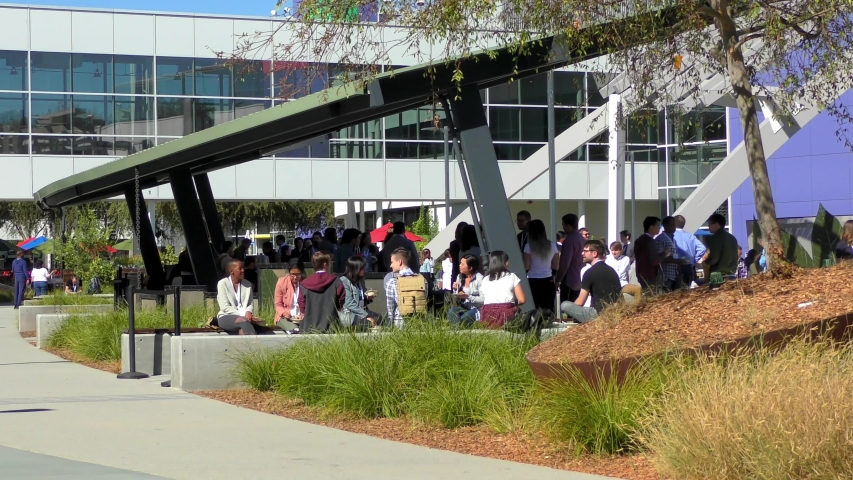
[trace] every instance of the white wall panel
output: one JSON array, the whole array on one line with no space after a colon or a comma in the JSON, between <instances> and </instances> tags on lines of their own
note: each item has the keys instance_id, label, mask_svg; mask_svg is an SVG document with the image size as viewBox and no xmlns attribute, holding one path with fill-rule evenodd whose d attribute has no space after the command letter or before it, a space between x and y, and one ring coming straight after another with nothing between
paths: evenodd
<instances>
[{"instance_id":1,"label":"white wall panel","mask_svg":"<svg viewBox=\"0 0 853 480\"><path fill-rule=\"evenodd\" d=\"M195 36L195 56L203 58L217 58L217 53L221 52L227 57L233 53L233 20L227 19L201 18L194 18L195 26L194 25Z\"/></svg>"},{"instance_id":2,"label":"white wall panel","mask_svg":"<svg viewBox=\"0 0 853 480\"><path fill-rule=\"evenodd\" d=\"M32 28L31 41L31 48L36 51L67 52L71 50L72 42L72 16L70 11L45 10L33 9L30 12L30 16Z\"/></svg>"},{"instance_id":3,"label":"white wall panel","mask_svg":"<svg viewBox=\"0 0 853 480\"><path fill-rule=\"evenodd\" d=\"M263 21L241 20L237 19L233 21L233 44L232 48L235 52L245 42L267 37L272 34L272 22L268 21ZM263 44L255 48L250 52L246 52L246 58L253 60L270 60L272 56L272 49L269 42L259 42Z\"/></svg>"},{"instance_id":4,"label":"white wall panel","mask_svg":"<svg viewBox=\"0 0 853 480\"><path fill-rule=\"evenodd\" d=\"M236 193L239 198L258 199L272 199L276 197L275 186L275 160L262 160L260 159L236 166Z\"/></svg>"},{"instance_id":5,"label":"white wall panel","mask_svg":"<svg viewBox=\"0 0 853 480\"><path fill-rule=\"evenodd\" d=\"M275 159L275 177L276 197L280 199L309 199L313 198L312 184L312 161L309 159Z\"/></svg>"},{"instance_id":6,"label":"white wall panel","mask_svg":"<svg viewBox=\"0 0 853 480\"><path fill-rule=\"evenodd\" d=\"M97 156L87 157L73 157L73 170L75 174L83 172L91 169L111 162L115 160L114 158L102 157Z\"/></svg>"},{"instance_id":7,"label":"white wall panel","mask_svg":"<svg viewBox=\"0 0 853 480\"><path fill-rule=\"evenodd\" d=\"M236 199L236 167L232 166L233 167L228 167L208 173L214 197L218 199Z\"/></svg>"},{"instance_id":8,"label":"white wall panel","mask_svg":"<svg viewBox=\"0 0 853 480\"><path fill-rule=\"evenodd\" d=\"M420 173L418 161L402 161L394 162L390 161L386 163L386 198L391 199L409 200L421 198L418 177Z\"/></svg>"},{"instance_id":9,"label":"white wall panel","mask_svg":"<svg viewBox=\"0 0 853 480\"><path fill-rule=\"evenodd\" d=\"M338 160L329 159L325 160L316 160L312 161L312 172L311 179L312 191L315 199L326 199L349 198L348 180L349 176L348 162L344 160ZM293 179L297 182L304 181L301 179Z\"/></svg>"},{"instance_id":10,"label":"white wall panel","mask_svg":"<svg viewBox=\"0 0 853 480\"><path fill-rule=\"evenodd\" d=\"M174 198L171 188L170 184L166 183L168 184L161 185L157 187L153 198L161 200L173 200Z\"/></svg>"},{"instance_id":11,"label":"white wall panel","mask_svg":"<svg viewBox=\"0 0 853 480\"><path fill-rule=\"evenodd\" d=\"M27 50L29 47L29 17L27 9L17 8L0 7L0 18L2 21L2 28L0 28L0 48L7 50Z\"/></svg>"},{"instance_id":12,"label":"white wall panel","mask_svg":"<svg viewBox=\"0 0 853 480\"><path fill-rule=\"evenodd\" d=\"M34 157L32 160L32 191L34 192L54 182L74 174L74 163L72 157Z\"/></svg>"},{"instance_id":13,"label":"white wall panel","mask_svg":"<svg viewBox=\"0 0 853 480\"><path fill-rule=\"evenodd\" d=\"M421 198L427 198L431 200L439 200L443 201L445 197L445 165L443 161L439 162L433 161L422 161L420 164L420 184Z\"/></svg>"},{"instance_id":14,"label":"white wall panel","mask_svg":"<svg viewBox=\"0 0 853 480\"><path fill-rule=\"evenodd\" d=\"M604 162L588 162L589 170L589 199L607 199L608 193L608 164Z\"/></svg>"},{"instance_id":15,"label":"white wall panel","mask_svg":"<svg viewBox=\"0 0 853 480\"><path fill-rule=\"evenodd\" d=\"M71 44L72 52L109 54L113 53L114 43L113 34L114 36L113 14L106 12L80 12L76 11L72 13L72 40Z\"/></svg>"},{"instance_id":16,"label":"white wall panel","mask_svg":"<svg viewBox=\"0 0 853 480\"><path fill-rule=\"evenodd\" d=\"M115 54L140 55L154 55L155 51L155 18L153 15L133 14L124 14L116 13L113 17L114 39L113 41Z\"/></svg>"},{"instance_id":17,"label":"white wall panel","mask_svg":"<svg viewBox=\"0 0 853 480\"><path fill-rule=\"evenodd\" d=\"M384 162L380 160L368 161L360 161L354 160L349 162L349 198L357 200L375 198L381 191L382 183L377 181L376 179L385 177Z\"/></svg>"},{"instance_id":18,"label":"white wall panel","mask_svg":"<svg viewBox=\"0 0 853 480\"><path fill-rule=\"evenodd\" d=\"M587 180L589 173L589 168L587 162L562 162L557 164L556 169L556 189L558 198L562 198L585 199L589 197L589 183Z\"/></svg>"},{"instance_id":19,"label":"white wall panel","mask_svg":"<svg viewBox=\"0 0 853 480\"><path fill-rule=\"evenodd\" d=\"M176 56L191 57L195 56L194 19L190 17L156 16L156 54L159 56Z\"/></svg>"},{"instance_id":20,"label":"white wall panel","mask_svg":"<svg viewBox=\"0 0 853 480\"><path fill-rule=\"evenodd\" d=\"M23 157L0 156L0 171L5 172L4 178L3 187L0 191L3 200L33 200L33 194L32 169L31 158Z\"/></svg>"},{"instance_id":21,"label":"white wall panel","mask_svg":"<svg viewBox=\"0 0 853 480\"><path fill-rule=\"evenodd\" d=\"M293 31L293 27L287 24L283 25L278 22L273 22L273 29L277 29L273 38L273 42L276 49L278 60L307 61L311 60L310 50L309 46L299 46L302 42ZM289 53L284 53L287 46L293 46Z\"/></svg>"}]
</instances>

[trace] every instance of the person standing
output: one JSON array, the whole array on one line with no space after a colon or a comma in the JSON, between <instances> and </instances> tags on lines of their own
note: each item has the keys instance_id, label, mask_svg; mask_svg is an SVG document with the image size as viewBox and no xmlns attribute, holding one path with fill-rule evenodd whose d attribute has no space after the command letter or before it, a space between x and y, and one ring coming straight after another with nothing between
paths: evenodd
<instances>
[{"instance_id":1,"label":"person standing","mask_svg":"<svg viewBox=\"0 0 853 480\"><path fill-rule=\"evenodd\" d=\"M419 272L420 268L419 255L413 241L409 240L405 235L406 231L406 226L401 220L393 223L392 236L384 243L382 253L384 264L390 269L392 255L398 248L403 248L409 251L407 259L407 266L414 272Z\"/></svg>"},{"instance_id":2,"label":"person standing","mask_svg":"<svg viewBox=\"0 0 853 480\"><path fill-rule=\"evenodd\" d=\"M20 250L16 252L16 257L12 264L12 269L15 285L14 309L18 309L23 302L25 294L26 287L30 280L29 270L27 267L27 263L24 258L24 252Z\"/></svg>"},{"instance_id":3,"label":"person standing","mask_svg":"<svg viewBox=\"0 0 853 480\"><path fill-rule=\"evenodd\" d=\"M459 222L456 227L454 234L454 240L451 241L448 248L452 262L451 279L455 279L458 277L459 273L461 254L462 233L465 227L468 226L467 222Z\"/></svg>"},{"instance_id":4,"label":"person standing","mask_svg":"<svg viewBox=\"0 0 853 480\"><path fill-rule=\"evenodd\" d=\"M624 230L620 232L620 238L623 248L622 247L623 255L629 258L633 262L635 257L634 250L634 245L631 241L631 234L628 230Z\"/></svg>"},{"instance_id":5,"label":"person standing","mask_svg":"<svg viewBox=\"0 0 853 480\"><path fill-rule=\"evenodd\" d=\"M660 233L660 224L661 220L658 217L650 216L645 218L643 222L644 234L635 242L634 247L637 279L643 289L649 289L656 285L658 281L658 273L660 270L660 263L658 251L658 247L654 239Z\"/></svg>"},{"instance_id":6,"label":"person standing","mask_svg":"<svg viewBox=\"0 0 853 480\"><path fill-rule=\"evenodd\" d=\"M686 218L678 214L675 218L675 231L673 235L673 239L679 258L684 260L686 263L680 266L680 280L688 289L695 279L695 265L700 263L706 251L705 246L697 239L695 235L684 230L686 223Z\"/></svg>"},{"instance_id":7,"label":"person standing","mask_svg":"<svg viewBox=\"0 0 853 480\"><path fill-rule=\"evenodd\" d=\"M333 258L333 272L337 274L342 274L346 272L347 265L350 257L359 255L361 231L353 228L344 229L341 239L341 243L334 253Z\"/></svg>"},{"instance_id":8,"label":"person standing","mask_svg":"<svg viewBox=\"0 0 853 480\"><path fill-rule=\"evenodd\" d=\"M49 271L45 268L42 260L37 260L31 274L31 280L35 296L42 296L47 294L48 283L51 276Z\"/></svg>"},{"instance_id":9,"label":"person standing","mask_svg":"<svg viewBox=\"0 0 853 480\"><path fill-rule=\"evenodd\" d=\"M242 238L239 247L235 248L233 253L232 258L245 262L246 258L249 254L249 250L252 244L252 240L248 238Z\"/></svg>"},{"instance_id":10,"label":"person standing","mask_svg":"<svg viewBox=\"0 0 853 480\"><path fill-rule=\"evenodd\" d=\"M529 240L529 224L532 218L530 212L523 210L517 213L516 224L520 231L517 235L517 240L521 251L523 252Z\"/></svg>"},{"instance_id":11,"label":"person standing","mask_svg":"<svg viewBox=\"0 0 853 480\"><path fill-rule=\"evenodd\" d=\"M523 261L531 289L534 306L539 309L553 310L555 306L555 300L556 290L553 273L559 268L559 255L556 244L548 240L544 222L538 219L529 222L528 229L529 240L523 249Z\"/></svg>"},{"instance_id":12,"label":"person standing","mask_svg":"<svg viewBox=\"0 0 853 480\"><path fill-rule=\"evenodd\" d=\"M590 265L583 278L581 291L577 299L573 302L563 302L560 308L578 323L586 323L597 318L599 314L605 307L618 301L621 297L622 288L618 275L604 260L605 248L599 241L592 240L586 242L582 251L584 261ZM588 308L584 305L590 295L592 296L592 306Z\"/></svg>"},{"instance_id":13,"label":"person standing","mask_svg":"<svg viewBox=\"0 0 853 480\"><path fill-rule=\"evenodd\" d=\"M666 291L671 291L677 288L680 267L684 262L678 256L673 239L676 227L675 219L671 216L667 216L662 221L662 225L664 232L655 238L655 242L658 246L658 252L660 260L664 287Z\"/></svg>"},{"instance_id":14,"label":"person standing","mask_svg":"<svg viewBox=\"0 0 853 480\"><path fill-rule=\"evenodd\" d=\"M566 234L560 253L559 268L555 280L555 284L560 290L560 303L567 301L573 302L579 296L581 285L581 278L580 271L583 265L582 251L585 242L578 231L578 217L574 214L567 214L562 217L563 230Z\"/></svg>"}]
</instances>

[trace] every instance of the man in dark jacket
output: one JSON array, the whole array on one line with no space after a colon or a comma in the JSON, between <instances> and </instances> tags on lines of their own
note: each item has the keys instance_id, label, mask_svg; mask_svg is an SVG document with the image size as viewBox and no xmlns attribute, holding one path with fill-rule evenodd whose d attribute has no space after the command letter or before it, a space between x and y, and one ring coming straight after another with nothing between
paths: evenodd
<instances>
[{"instance_id":1,"label":"man in dark jacket","mask_svg":"<svg viewBox=\"0 0 853 480\"><path fill-rule=\"evenodd\" d=\"M660 270L660 259L658 247L654 239L660 233L661 219L653 216L645 217L643 222L644 234L634 242L634 250L636 266L636 276L641 286L645 289L652 288L658 284L658 278Z\"/></svg>"},{"instance_id":2,"label":"man in dark jacket","mask_svg":"<svg viewBox=\"0 0 853 480\"><path fill-rule=\"evenodd\" d=\"M338 313L345 301L346 297L344 286L338 277L329 271L331 267L331 254L319 250L312 256L312 262L315 269L315 273L306 278L301 285L298 305L304 317L300 325L300 331L304 333L327 333L338 321Z\"/></svg>"},{"instance_id":3,"label":"man in dark jacket","mask_svg":"<svg viewBox=\"0 0 853 480\"><path fill-rule=\"evenodd\" d=\"M728 279L734 279L736 275L739 256L737 239L725 229L726 221L725 217L718 213L711 215L708 221L709 230L713 234L707 239L708 262L710 273L719 272Z\"/></svg>"},{"instance_id":4,"label":"man in dark jacket","mask_svg":"<svg viewBox=\"0 0 853 480\"><path fill-rule=\"evenodd\" d=\"M24 300L25 292L26 287L30 280L29 269L22 250L16 251L16 258L12 263L12 268L15 285L14 309L18 309Z\"/></svg>"},{"instance_id":5,"label":"man in dark jacket","mask_svg":"<svg viewBox=\"0 0 853 480\"><path fill-rule=\"evenodd\" d=\"M450 241L449 250L451 255L452 265L451 279L454 281L458 278L459 273L459 267L461 259L461 235L464 228L468 226L467 222L459 222L456 227L454 240Z\"/></svg>"}]
</instances>

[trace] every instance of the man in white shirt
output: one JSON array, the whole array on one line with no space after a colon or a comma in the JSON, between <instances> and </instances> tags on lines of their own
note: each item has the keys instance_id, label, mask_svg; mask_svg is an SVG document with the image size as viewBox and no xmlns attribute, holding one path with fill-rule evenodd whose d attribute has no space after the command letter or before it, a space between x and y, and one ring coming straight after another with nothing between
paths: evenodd
<instances>
[{"instance_id":1,"label":"man in white shirt","mask_svg":"<svg viewBox=\"0 0 853 480\"><path fill-rule=\"evenodd\" d=\"M622 293L632 295L637 301L641 297L642 289L639 285L630 284L630 269L632 261L629 257L623 254L623 245L619 241L610 243L610 250L611 254L605 260L606 264L615 270L619 278L622 289Z\"/></svg>"}]
</instances>

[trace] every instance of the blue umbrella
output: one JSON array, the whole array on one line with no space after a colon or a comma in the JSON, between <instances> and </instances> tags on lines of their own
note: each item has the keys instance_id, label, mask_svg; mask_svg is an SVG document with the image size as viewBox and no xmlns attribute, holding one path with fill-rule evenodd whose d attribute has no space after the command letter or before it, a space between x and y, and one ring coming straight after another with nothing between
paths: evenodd
<instances>
[{"instance_id":1,"label":"blue umbrella","mask_svg":"<svg viewBox=\"0 0 853 480\"><path fill-rule=\"evenodd\" d=\"M49 240L46 237L42 236L34 239L19 247L23 250L30 250L43 244Z\"/></svg>"},{"instance_id":2,"label":"blue umbrella","mask_svg":"<svg viewBox=\"0 0 853 480\"><path fill-rule=\"evenodd\" d=\"M712 235L710 231L702 229L695 231L695 236L699 237L700 236L708 236Z\"/></svg>"}]
</instances>

